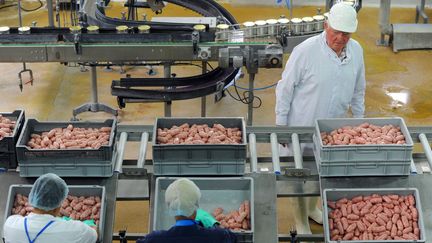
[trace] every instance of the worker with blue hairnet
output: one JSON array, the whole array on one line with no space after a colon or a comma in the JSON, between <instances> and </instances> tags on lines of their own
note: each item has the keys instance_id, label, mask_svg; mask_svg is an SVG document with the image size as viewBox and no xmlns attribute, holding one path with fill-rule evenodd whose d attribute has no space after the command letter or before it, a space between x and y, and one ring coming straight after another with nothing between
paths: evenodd
<instances>
[{"instance_id":1,"label":"worker with blue hairnet","mask_svg":"<svg viewBox=\"0 0 432 243\"><path fill-rule=\"evenodd\" d=\"M181 178L176 180L169 185L165 193L165 201L168 206L168 213L175 218L176 222L174 226L167 230L155 231L149 234L144 238L137 240L137 243L181 243L185 242L190 243L233 243L237 242L235 234L226 229L224 229L217 227L212 227L217 225L216 221L207 213L199 208L199 203L201 196L200 190L195 183L190 180L185 178Z\"/></svg>"},{"instance_id":2,"label":"worker with blue hairnet","mask_svg":"<svg viewBox=\"0 0 432 243\"><path fill-rule=\"evenodd\" d=\"M41 176L36 180L29 194L29 203L34 209L32 213L25 217L18 215L11 215L6 221L3 228L5 243L95 243L97 239L97 233L95 229L79 221L70 220L66 221L59 217L62 203L68 195L68 188L64 180L54 174L50 173Z\"/></svg>"},{"instance_id":3,"label":"worker with blue hairnet","mask_svg":"<svg viewBox=\"0 0 432 243\"><path fill-rule=\"evenodd\" d=\"M359 43L350 37L356 31L358 26L357 13L353 7L341 1L331 7L328 18L324 24L324 31L320 34L307 39L295 47L290 55L281 79L278 83L276 89L276 125L283 126L314 126L316 119L346 117L349 110L351 110L352 116L358 118L363 117L365 109L364 100L366 83L365 76L365 68L363 56L363 50ZM310 233L308 216L317 222L322 224L322 212L316 207L318 199L310 199L302 198L300 204L300 216L296 218L297 232L302 233ZM284 143L280 148L280 156L293 156L292 147ZM304 155L313 155L313 144L302 144L301 148Z\"/></svg>"}]
</instances>

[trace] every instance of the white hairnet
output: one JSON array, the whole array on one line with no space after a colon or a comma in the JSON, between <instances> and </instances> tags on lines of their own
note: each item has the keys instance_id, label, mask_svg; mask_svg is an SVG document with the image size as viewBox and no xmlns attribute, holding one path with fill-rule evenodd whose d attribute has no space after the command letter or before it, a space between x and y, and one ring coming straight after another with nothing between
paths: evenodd
<instances>
[{"instance_id":1,"label":"white hairnet","mask_svg":"<svg viewBox=\"0 0 432 243\"><path fill-rule=\"evenodd\" d=\"M169 214L173 216L183 216L190 217L199 207L199 202L201 195L200 189L196 185L195 183L190 180L185 178L180 178L182 179L178 179L169 185L165 193L165 201L168 205L169 210Z\"/></svg>"},{"instance_id":2,"label":"white hairnet","mask_svg":"<svg viewBox=\"0 0 432 243\"><path fill-rule=\"evenodd\" d=\"M40 176L34 183L29 195L29 201L32 206L36 208L48 211L58 208L62 203L68 194L68 189L67 185L64 180L55 174L50 173Z\"/></svg>"}]
</instances>

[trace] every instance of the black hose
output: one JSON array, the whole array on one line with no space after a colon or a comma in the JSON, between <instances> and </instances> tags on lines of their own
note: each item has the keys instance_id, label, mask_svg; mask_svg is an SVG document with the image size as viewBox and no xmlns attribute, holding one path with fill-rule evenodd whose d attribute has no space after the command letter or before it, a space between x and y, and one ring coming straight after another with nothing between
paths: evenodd
<instances>
[{"instance_id":1,"label":"black hose","mask_svg":"<svg viewBox=\"0 0 432 243\"><path fill-rule=\"evenodd\" d=\"M33 9L26 9L21 6L21 10L25 11L26 12L31 12L36 11L43 7L43 2L40 0L38 0L39 4L39 6Z\"/></svg>"},{"instance_id":2,"label":"black hose","mask_svg":"<svg viewBox=\"0 0 432 243\"><path fill-rule=\"evenodd\" d=\"M3 9L11 7L17 6L17 4L10 4L12 5L8 5L0 7L0 10Z\"/></svg>"}]
</instances>

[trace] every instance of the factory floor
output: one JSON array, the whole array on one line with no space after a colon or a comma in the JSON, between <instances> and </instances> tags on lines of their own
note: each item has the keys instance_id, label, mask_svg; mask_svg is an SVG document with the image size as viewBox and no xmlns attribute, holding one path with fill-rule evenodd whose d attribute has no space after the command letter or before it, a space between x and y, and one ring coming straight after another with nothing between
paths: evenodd
<instances>
[{"instance_id":1,"label":"factory floor","mask_svg":"<svg viewBox=\"0 0 432 243\"><path fill-rule=\"evenodd\" d=\"M402 116L408 125L432 125L432 99L427 98L432 94L432 50L401 51L395 54L391 48L375 46L375 41L379 38L378 16L378 8L363 8L359 14L359 29L353 36L363 46L366 65L367 90L366 95L366 117ZM79 67L53 63L32 63L26 65L34 71L34 85L25 84L22 93L18 86L18 73L22 68L22 64L2 64L0 66L0 111L8 111L23 107L26 112L26 117L35 117L41 120L69 120L72 115L72 109L90 100L90 72L82 72ZM116 213L115 231L127 227L128 232L148 232L148 202L129 202L117 202ZM150 104L128 104L125 109L119 111L118 120L123 124L153 124L155 117L164 116L163 104L154 103ZM282 14L289 16L287 9L282 7L261 7L224 5L240 23L251 20L277 18ZM207 116L247 116L247 106L228 96L218 103L213 102L214 96L207 96ZM262 102L254 111L254 125L274 125L274 87L255 92ZM119 67L114 67L110 70L99 67L98 74L99 101L117 108L116 98L110 95L110 85L112 80L125 76L119 72ZM293 216L296 212L297 199L278 199L278 225L279 233L288 233L293 223ZM174 102L172 106L172 116L200 116L200 99L189 100ZM256 87L264 87L273 84L279 80L283 69L260 69L255 82ZM415 9L392 9L391 23L413 23L415 14ZM0 9L0 26L18 26L16 7ZM31 21L37 21L39 26L47 26L46 8L37 11L23 14L23 25L31 25ZM293 11L293 17L314 16L318 6L313 7L296 7ZM190 16L191 12L169 4L163 13L168 16ZM195 67L173 67L173 72L180 76L198 74L202 69ZM125 67L125 71L133 77L146 77L148 70L142 67ZM119 17L123 8L121 3L114 3L107 10L108 15ZM77 116L81 119L101 119L111 117L103 113L89 113ZM259 156L270 156L270 149L266 146L259 146ZM132 145L126 153L127 158L136 158L137 152ZM322 228L311 221L313 232L322 232ZM239 86L246 87L248 83L247 76L238 82ZM36 7L36 2L23 2L26 8ZM159 76L164 73L160 67L154 67ZM427 8L427 12L431 17L432 11ZM236 94L231 86L230 93ZM153 15L148 13L148 20ZM11 3L6 0L6 5Z\"/></svg>"}]
</instances>

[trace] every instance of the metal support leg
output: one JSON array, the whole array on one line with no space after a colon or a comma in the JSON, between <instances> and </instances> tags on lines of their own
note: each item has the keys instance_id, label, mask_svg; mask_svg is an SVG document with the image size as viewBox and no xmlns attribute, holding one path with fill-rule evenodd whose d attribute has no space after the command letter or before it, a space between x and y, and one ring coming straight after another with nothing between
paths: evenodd
<instances>
[{"instance_id":1,"label":"metal support leg","mask_svg":"<svg viewBox=\"0 0 432 243\"><path fill-rule=\"evenodd\" d=\"M118 111L114 109L107 105L99 103L98 101L97 82L97 73L96 66L91 66L91 86L92 90L91 103L87 103L82 105L78 107L73 110L73 120L74 120L78 119L75 117L79 114L86 112L100 112L100 111L112 114L116 117L118 115Z\"/></svg>"},{"instance_id":2,"label":"metal support leg","mask_svg":"<svg viewBox=\"0 0 432 243\"><path fill-rule=\"evenodd\" d=\"M201 97L201 117L206 117L206 96L202 96L204 97ZM206 61L202 61L202 74L208 73L207 72L207 63Z\"/></svg>"},{"instance_id":3,"label":"metal support leg","mask_svg":"<svg viewBox=\"0 0 432 243\"><path fill-rule=\"evenodd\" d=\"M276 133L271 133L270 136L271 148L273 165L273 169L275 173L276 174L280 174L281 170L280 164L279 149L279 145L277 135Z\"/></svg>"},{"instance_id":4,"label":"metal support leg","mask_svg":"<svg viewBox=\"0 0 432 243\"><path fill-rule=\"evenodd\" d=\"M421 0L421 1L420 5L416 6L416 14L415 23L419 23L420 17L424 18L423 19L423 23L425 24L428 23L428 17L425 12L425 0Z\"/></svg>"},{"instance_id":5,"label":"metal support leg","mask_svg":"<svg viewBox=\"0 0 432 243\"><path fill-rule=\"evenodd\" d=\"M165 117L170 117L172 116L171 112L172 108L172 101L168 101L164 103L164 111ZM165 62L167 63L164 63L164 78L170 78L171 76L171 64L169 62Z\"/></svg>"},{"instance_id":6,"label":"metal support leg","mask_svg":"<svg viewBox=\"0 0 432 243\"><path fill-rule=\"evenodd\" d=\"M247 125L251 126L253 122L253 116L254 90L254 83L255 73L249 73L249 86L248 105L248 114Z\"/></svg>"},{"instance_id":7,"label":"metal support leg","mask_svg":"<svg viewBox=\"0 0 432 243\"><path fill-rule=\"evenodd\" d=\"M375 43L379 46L389 46L389 41L385 41L385 36L388 35L390 36L393 33L392 28L390 24L390 19L391 1L389 0L381 0L380 3L379 19L380 35L380 39Z\"/></svg>"},{"instance_id":8,"label":"metal support leg","mask_svg":"<svg viewBox=\"0 0 432 243\"><path fill-rule=\"evenodd\" d=\"M48 15L48 19L49 27L54 27L54 23L53 8L53 1L51 0L47 0Z\"/></svg>"}]
</instances>

